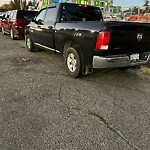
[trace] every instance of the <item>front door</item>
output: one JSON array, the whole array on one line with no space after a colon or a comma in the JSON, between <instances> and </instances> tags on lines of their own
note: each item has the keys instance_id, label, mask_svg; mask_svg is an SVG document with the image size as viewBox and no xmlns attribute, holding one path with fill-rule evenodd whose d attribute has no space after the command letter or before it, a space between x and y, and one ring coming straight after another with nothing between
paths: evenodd
<instances>
[{"instance_id":1,"label":"front door","mask_svg":"<svg viewBox=\"0 0 150 150\"><path fill-rule=\"evenodd\" d=\"M41 33L42 31L41 27L43 24L45 18L45 14L47 9L42 9L37 15L34 20L35 21L32 21L30 29L30 34L31 38L36 45L41 45L41 41L42 41L41 37Z\"/></svg>"},{"instance_id":2,"label":"front door","mask_svg":"<svg viewBox=\"0 0 150 150\"><path fill-rule=\"evenodd\" d=\"M52 50L56 49L55 48L55 27L56 19L58 11L57 5L56 7L48 7L44 21L42 25L41 26L42 31L40 36L41 36L42 41L41 42L42 45L46 47L45 48Z\"/></svg>"}]
</instances>

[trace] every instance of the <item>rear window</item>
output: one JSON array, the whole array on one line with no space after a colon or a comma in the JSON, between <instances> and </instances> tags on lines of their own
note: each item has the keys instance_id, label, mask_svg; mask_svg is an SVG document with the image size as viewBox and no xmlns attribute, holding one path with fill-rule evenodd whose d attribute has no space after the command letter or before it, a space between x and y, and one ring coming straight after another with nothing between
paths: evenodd
<instances>
[{"instance_id":1,"label":"rear window","mask_svg":"<svg viewBox=\"0 0 150 150\"><path fill-rule=\"evenodd\" d=\"M33 17L36 17L34 16L38 13L35 11L23 11L19 10L17 14L17 19L25 19L29 21L31 21Z\"/></svg>"},{"instance_id":2,"label":"rear window","mask_svg":"<svg viewBox=\"0 0 150 150\"><path fill-rule=\"evenodd\" d=\"M61 10L62 10L61 14L60 21L99 21L103 19L102 16L101 12L99 7L95 7L87 5L77 4L69 4L65 3L67 4L63 4Z\"/></svg>"}]
</instances>

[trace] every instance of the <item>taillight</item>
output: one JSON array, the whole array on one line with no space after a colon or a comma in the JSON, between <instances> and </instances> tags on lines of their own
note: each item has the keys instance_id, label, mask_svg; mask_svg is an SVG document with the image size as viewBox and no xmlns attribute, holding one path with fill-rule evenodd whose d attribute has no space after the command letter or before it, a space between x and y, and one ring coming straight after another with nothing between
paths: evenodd
<instances>
[{"instance_id":1,"label":"taillight","mask_svg":"<svg viewBox=\"0 0 150 150\"><path fill-rule=\"evenodd\" d=\"M97 39L95 48L98 50L108 50L110 38L110 32L106 31L102 32L99 32Z\"/></svg>"},{"instance_id":2,"label":"taillight","mask_svg":"<svg viewBox=\"0 0 150 150\"><path fill-rule=\"evenodd\" d=\"M20 26L18 22L14 22L13 24L16 29L19 29L23 28L21 25Z\"/></svg>"},{"instance_id":3,"label":"taillight","mask_svg":"<svg viewBox=\"0 0 150 150\"><path fill-rule=\"evenodd\" d=\"M89 7L85 4L80 4L77 6L82 7Z\"/></svg>"}]
</instances>

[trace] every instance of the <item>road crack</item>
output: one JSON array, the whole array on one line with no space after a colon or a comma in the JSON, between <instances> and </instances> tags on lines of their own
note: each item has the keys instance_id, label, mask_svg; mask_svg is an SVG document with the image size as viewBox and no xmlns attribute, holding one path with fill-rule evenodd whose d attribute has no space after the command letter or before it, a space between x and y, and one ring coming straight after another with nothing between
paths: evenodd
<instances>
[{"instance_id":1,"label":"road crack","mask_svg":"<svg viewBox=\"0 0 150 150\"><path fill-rule=\"evenodd\" d=\"M89 112L89 115L96 117L102 121L100 122L103 122L107 127L109 129L114 132L120 137L129 145L136 150L140 150L140 148L135 145L134 144L129 141L131 140L128 140L128 139L122 132L118 130L107 122L105 118L99 115L94 112Z\"/></svg>"}]
</instances>

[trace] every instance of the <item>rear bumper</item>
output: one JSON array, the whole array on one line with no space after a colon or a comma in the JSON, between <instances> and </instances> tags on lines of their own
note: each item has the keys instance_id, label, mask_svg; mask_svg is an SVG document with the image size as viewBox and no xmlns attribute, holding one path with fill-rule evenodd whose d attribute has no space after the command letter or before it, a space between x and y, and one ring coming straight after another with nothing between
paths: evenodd
<instances>
[{"instance_id":1,"label":"rear bumper","mask_svg":"<svg viewBox=\"0 0 150 150\"><path fill-rule=\"evenodd\" d=\"M93 68L113 68L122 67L131 66L142 65L147 64L150 60L150 52L144 52L146 53L142 53L140 56L140 60L136 61L130 61L129 56L121 55L113 55L108 57L94 56L93 59Z\"/></svg>"},{"instance_id":2,"label":"rear bumper","mask_svg":"<svg viewBox=\"0 0 150 150\"><path fill-rule=\"evenodd\" d=\"M16 38L17 37L26 35L25 34L25 30L24 29L20 29L18 30L16 29L14 30Z\"/></svg>"}]
</instances>

